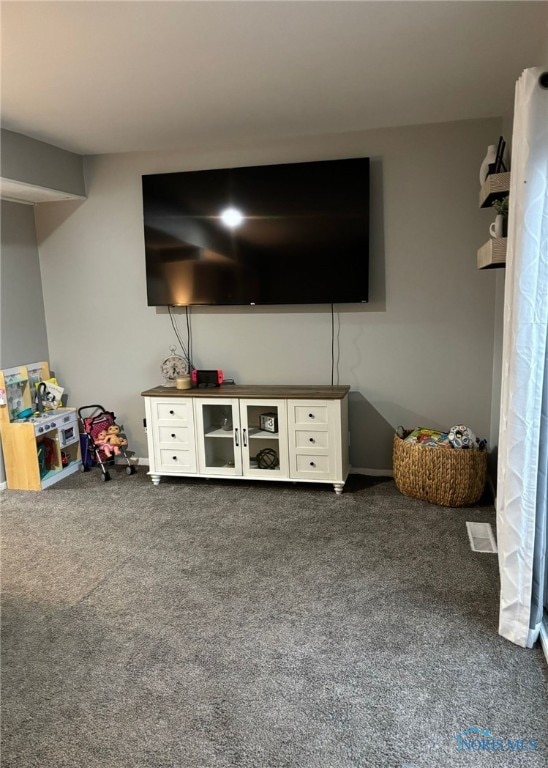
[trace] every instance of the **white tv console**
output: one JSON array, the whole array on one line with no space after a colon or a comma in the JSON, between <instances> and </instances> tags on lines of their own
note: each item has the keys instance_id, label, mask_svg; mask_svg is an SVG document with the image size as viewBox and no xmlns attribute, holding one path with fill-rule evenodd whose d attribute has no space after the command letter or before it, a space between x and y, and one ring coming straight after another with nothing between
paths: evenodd
<instances>
[{"instance_id":1,"label":"white tv console","mask_svg":"<svg viewBox=\"0 0 548 768\"><path fill-rule=\"evenodd\" d=\"M144 391L149 457L149 475L156 486L163 476L186 476L254 479L280 481L331 483L337 494L341 494L349 471L348 446L348 386L250 386L227 385L219 387L183 390L162 386Z\"/></svg>"}]
</instances>

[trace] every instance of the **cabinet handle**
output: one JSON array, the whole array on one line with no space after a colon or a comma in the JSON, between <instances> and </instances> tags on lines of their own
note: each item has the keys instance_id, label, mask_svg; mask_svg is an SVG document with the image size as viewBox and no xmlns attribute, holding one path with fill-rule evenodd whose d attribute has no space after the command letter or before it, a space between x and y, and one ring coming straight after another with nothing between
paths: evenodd
<instances>
[{"instance_id":1,"label":"cabinet handle","mask_svg":"<svg viewBox=\"0 0 548 768\"><path fill-rule=\"evenodd\" d=\"M313 413L309 413L309 418L314 419L315 417Z\"/></svg>"},{"instance_id":2,"label":"cabinet handle","mask_svg":"<svg viewBox=\"0 0 548 768\"><path fill-rule=\"evenodd\" d=\"M235 443L236 447L239 447L238 428L235 428L234 431L235 439Z\"/></svg>"},{"instance_id":3,"label":"cabinet handle","mask_svg":"<svg viewBox=\"0 0 548 768\"><path fill-rule=\"evenodd\" d=\"M174 434L173 432L171 435L172 438L175 438L176 436L175 432Z\"/></svg>"},{"instance_id":4,"label":"cabinet handle","mask_svg":"<svg viewBox=\"0 0 548 768\"><path fill-rule=\"evenodd\" d=\"M174 415L174 411L172 410L170 410L169 413L170 415Z\"/></svg>"},{"instance_id":5,"label":"cabinet handle","mask_svg":"<svg viewBox=\"0 0 548 768\"><path fill-rule=\"evenodd\" d=\"M312 461L311 463L310 461L310 466L313 467L317 466L314 464L316 463Z\"/></svg>"},{"instance_id":6,"label":"cabinet handle","mask_svg":"<svg viewBox=\"0 0 548 768\"><path fill-rule=\"evenodd\" d=\"M243 429L243 443L244 447L247 447L247 438L246 429Z\"/></svg>"},{"instance_id":7,"label":"cabinet handle","mask_svg":"<svg viewBox=\"0 0 548 768\"><path fill-rule=\"evenodd\" d=\"M314 438L310 437L309 440L311 443L315 443L315 442Z\"/></svg>"},{"instance_id":8,"label":"cabinet handle","mask_svg":"<svg viewBox=\"0 0 548 768\"><path fill-rule=\"evenodd\" d=\"M174 461L177 461L177 456L174 456L172 457Z\"/></svg>"}]
</instances>

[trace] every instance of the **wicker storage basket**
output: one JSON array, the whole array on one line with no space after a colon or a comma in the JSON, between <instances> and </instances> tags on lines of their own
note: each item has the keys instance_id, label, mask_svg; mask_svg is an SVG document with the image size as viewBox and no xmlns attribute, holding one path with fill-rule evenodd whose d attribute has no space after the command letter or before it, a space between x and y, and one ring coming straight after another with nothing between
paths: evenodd
<instances>
[{"instance_id":1,"label":"wicker storage basket","mask_svg":"<svg viewBox=\"0 0 548 768\"><path fill-rule=\"evenodd\" d=\"M393 466L396 485L402 494L433 503L450 507L468 506L478 501L481 497L485 486L487 462L487 452L474 449L465 450L436 448L406 442L395 434L393 446Z\"/></svg>"}]
</instances>

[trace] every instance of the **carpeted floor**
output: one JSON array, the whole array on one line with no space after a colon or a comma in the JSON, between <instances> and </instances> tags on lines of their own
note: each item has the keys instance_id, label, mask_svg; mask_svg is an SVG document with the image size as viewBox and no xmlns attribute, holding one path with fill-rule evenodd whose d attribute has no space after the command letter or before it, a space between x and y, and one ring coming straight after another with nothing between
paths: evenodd
<instances>
[{"instance_id":1,"label":"carpeted floor","mask_svg":"<svg viewBox=\"0 0 548 768\"><path fill-rule=\"evenodd\" d=\"M8 768L229 768L386 768L490 765L535 768L548 763L546 668L541 650L520 650L497 635L497 559L470 552L464 520L494 521L493 509L449 510L401 497L392 481L353 477L340 498L329 487L242 482L163 480L156 489L142 471L132 478L117 472L111 483L102 484L97 471L72 477L40 494L7 491L1 495L3 526L3 767ZM487 728L496 739L537 739L539 751L524 753L457 753L455 735L473 726Z\"/></svg>"}]
</instances>

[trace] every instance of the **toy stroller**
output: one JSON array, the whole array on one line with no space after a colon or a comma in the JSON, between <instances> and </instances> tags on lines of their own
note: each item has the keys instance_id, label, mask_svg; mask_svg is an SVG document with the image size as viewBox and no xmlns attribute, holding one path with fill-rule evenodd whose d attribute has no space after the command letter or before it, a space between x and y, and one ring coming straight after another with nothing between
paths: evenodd
<instances>
[{"instance_id":1,"label":"toy stroller","mask_svg":"<svg viewBox=\"0 0 548 768\"><path fill-rule=\"evenodd\" d=\"M127 463L126 474L131 475L136 474L136 467L131 464L126 452L127 440L121 433L121 428L116 423L116 418L113 412L107 411L100 405L88 405L77 410L81 425L82 471L88 471L96 464L100 465L102 474L101 481L107 481L111 479L108 467L114 465L117 456L123 456Z\"/></svg>"}]
</instances>

